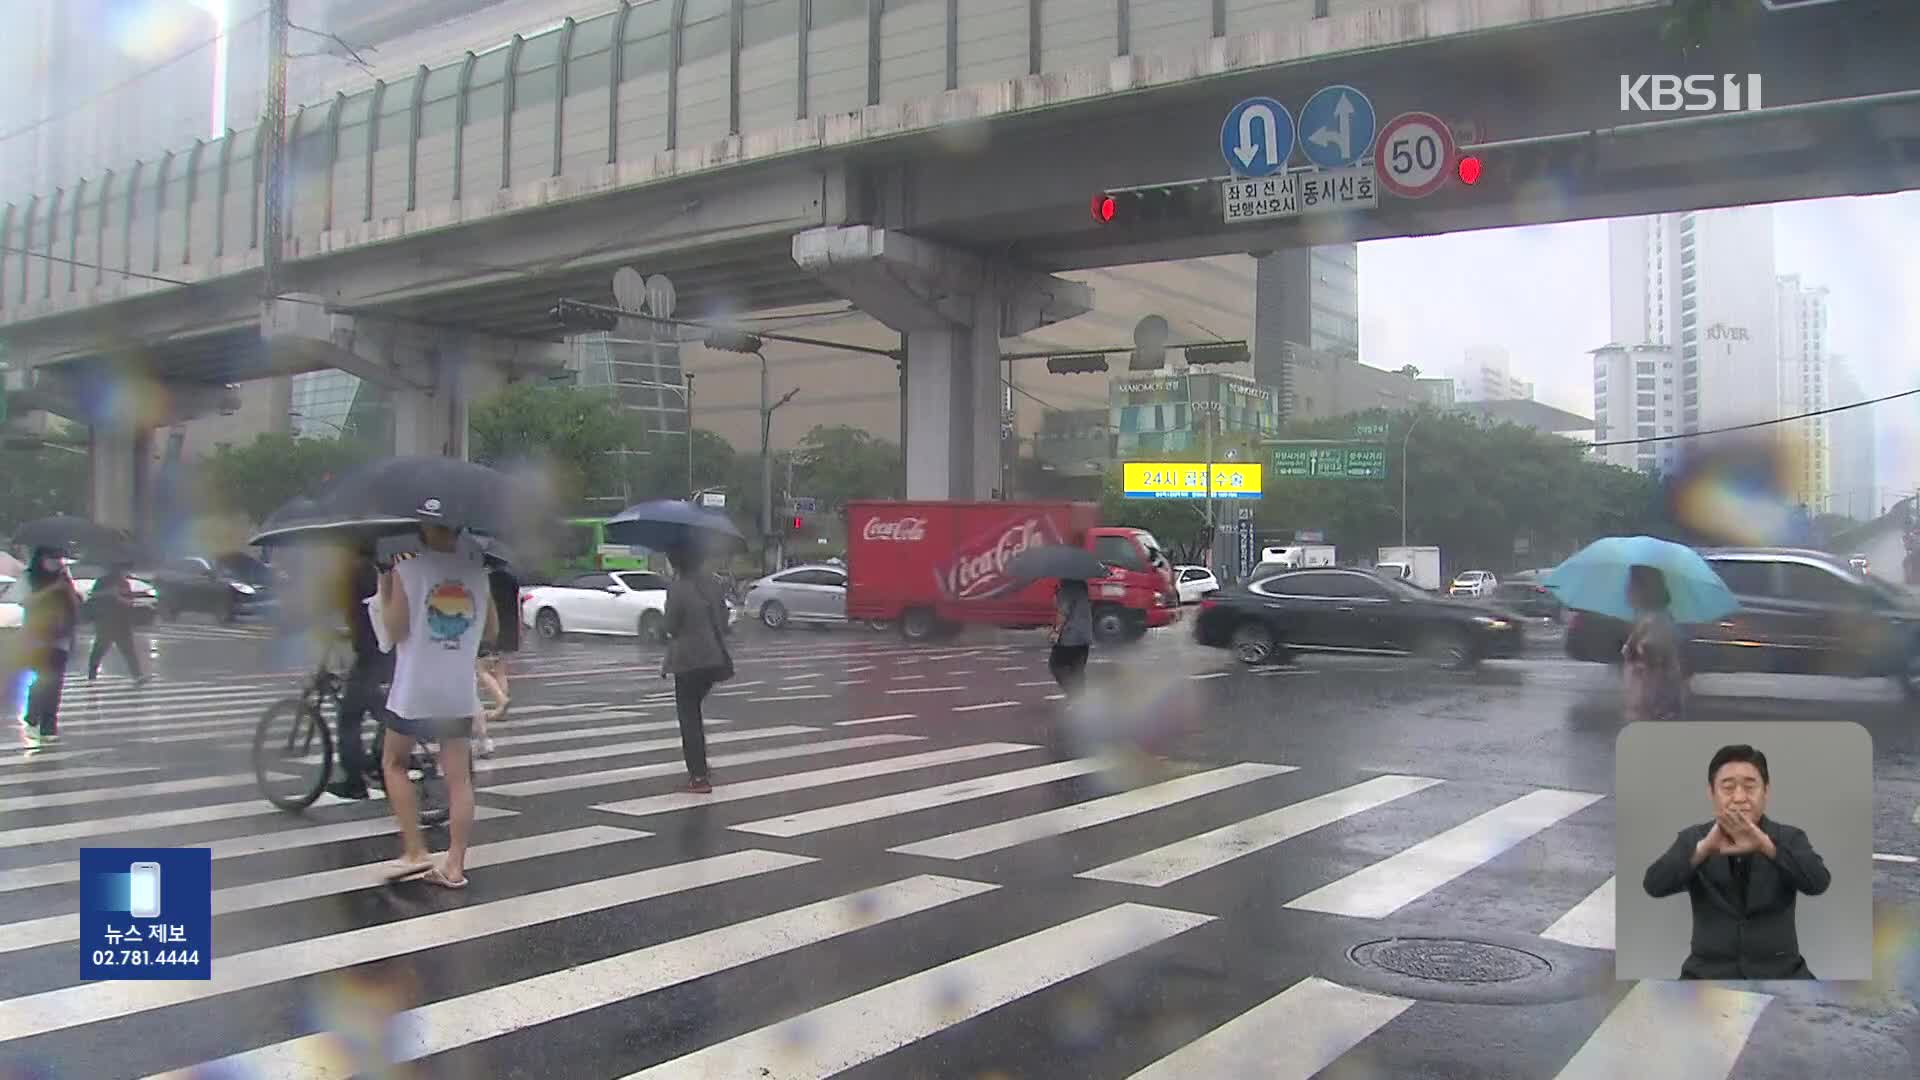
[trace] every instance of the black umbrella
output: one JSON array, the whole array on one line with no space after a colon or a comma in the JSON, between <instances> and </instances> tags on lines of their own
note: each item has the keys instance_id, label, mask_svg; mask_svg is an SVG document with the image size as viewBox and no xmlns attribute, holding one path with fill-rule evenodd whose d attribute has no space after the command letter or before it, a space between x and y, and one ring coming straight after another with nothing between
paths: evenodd
<instances>
[{"instance_id":1,"label":"black umbrella","mask_svg":"<svg viewBox=\"0 0 1920 1080\"><path fill-rule=\"evenodd\" d=\"M1015 580L1029 582L1040 579L1052 579L1087 581L1105 577L1109 571L1101 561L1085 549L1069 546L1052 545L1030 548L1016 555L1007 565L1006 573Z\"/></svg>"},{"instance_id":2,"label":"black umbrella","mask_svg":"<svg viewBox=\"0 0 1920 1080\"><path fill-rule=\"evenodd\" d=\"M132 546L131 538L123 531L83 518L60 515L35 520L21 525L12 537L14 544L28 548L55 548L70 552L81 552L101 558L111 555L126 555Z\"/></svg>"},{"instance_id":3,"label":"black umbrella","mask_svg":"<svg viewBox=\"0 0 1920 1080\"><path fill-rule=\"evenodd\" d=\"M687 547L744 544L744 537L727 517L687 502L674 500L655 500L630 507L605 522L605 538L610 543L641 547L656 551L671 551Z\"/></svg>"},{"instance_id":4,"label":"black umbrella","mask_svg":"<svg viewBox=\"0 0 1920 1080\"><path fill-rule=\"evenodd\" d=\"M376 517L345 507L331 508L321 499L298 497L271 515L261 526L261 530L249 539L249 545L278 546L302 542L341 543L357 546L386 536L412 531L419 525L413 518L400 516Z\"/></svg>"}]
</instances>

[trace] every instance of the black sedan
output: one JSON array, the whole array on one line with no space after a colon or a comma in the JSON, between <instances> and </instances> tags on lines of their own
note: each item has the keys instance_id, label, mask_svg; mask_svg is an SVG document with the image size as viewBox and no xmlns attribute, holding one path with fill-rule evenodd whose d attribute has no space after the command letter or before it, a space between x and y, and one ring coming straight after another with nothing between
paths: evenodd
<instances>
[{"instance_id":1,"label":"black sedan","mask_svg":"<svg viewBox=\"0 0 1920 1080\"><path fill-rule=\"evenodd\" d=\"M158 593L158 616L165 621L187 612L206 612L224 622L231 622L239 615L257 613L266 606L270 595L269 579L255 569L257 562L243 557L226 556L217 558L189 557L172 561L155 570L152 577Z\"/></svg>"},{"instance_id":2,"label":"black sedan","mask_svg":"<svg viewBox=\"0 0 1920 1080\"><path fill-rule=\"evenodd\" d=\"M1515 617L1489 605L1438 598L1410 585L1358 570L1326 568L1285 572L1259 578L1244 588L1204 600L1196 625L1196 640L1204 646L1232 649L1243 662L1257 664L1283 660L1295 649L1416 654L1453 668L1471 668L1484 659L1517 657L1524 651L1524 632Z\"/></svg>"}]
</instances>

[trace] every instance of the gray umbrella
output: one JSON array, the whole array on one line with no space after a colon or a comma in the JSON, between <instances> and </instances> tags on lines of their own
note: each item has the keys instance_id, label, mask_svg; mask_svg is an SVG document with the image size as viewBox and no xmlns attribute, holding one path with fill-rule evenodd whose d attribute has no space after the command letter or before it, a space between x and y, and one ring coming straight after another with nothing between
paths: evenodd
<instances>
[{"instance_id":1,"label":"gray umbrella","mask_svg":"<svg viewBox=\"0 0 1920 1080\"><path fill-rule=\"evenodd\" d=\"M1028 548L1014 557L1007 565L1007 574L1018 581L1027 582L1042 579L1053 579L1087 581L1105 577L1109 571L1101 561L1083 548L1057 545Z\"/></svg>"}]
</instances>

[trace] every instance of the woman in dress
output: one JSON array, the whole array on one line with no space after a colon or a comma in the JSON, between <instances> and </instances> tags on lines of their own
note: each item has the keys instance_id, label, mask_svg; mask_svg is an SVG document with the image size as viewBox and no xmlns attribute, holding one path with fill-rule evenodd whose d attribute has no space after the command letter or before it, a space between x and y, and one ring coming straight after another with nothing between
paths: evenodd
<instances>
[{"instance_id":1,"label":"woman in dress","mask_svg":"<svg viewBox=\"0 0 1920 1080\"><path fill-rule=\"evenodd\" d=\"M1683 654L1684 636L1669 611L1670 597L1663 574L1653 566L1637 565L1630 567L1626 599L1637 615L1622 650L1627 721L1680 719L1684 713L1687 678Z\"/></svg>"}]
</instances>

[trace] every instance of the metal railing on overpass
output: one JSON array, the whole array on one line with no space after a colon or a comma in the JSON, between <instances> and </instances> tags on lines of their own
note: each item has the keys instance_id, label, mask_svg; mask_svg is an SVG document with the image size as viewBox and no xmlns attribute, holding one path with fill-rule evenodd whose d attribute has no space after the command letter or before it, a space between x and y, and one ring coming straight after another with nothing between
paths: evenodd
<instances>
[{"instance_id":1,"label":"metal railing on overpass","mask_svg":"<svg viewBox=\"0 0 1920 1080\"><path fill-rule=\"evenodd\" d=\"M1136 26L1151 26L1155 50L1195 46L1236 31L1274 30L1303 13L1308 21L1355 6L1352 0L1316 3L1149 0L663 0L629 5L501 45L293 111L287 126L288 177L284 227L290 259L339 246L323 236L439 205L477 202L518 185L565 176L591 176L608 166L812 118L857 113L866 106L931 97L943 91L1093 63L1130 53ZM43 193L0 210L0 308L86 291L120 276L212 263L199 277L246 269L261 258L268 125L263 124Z\"/></svg>"}]
</instances>

